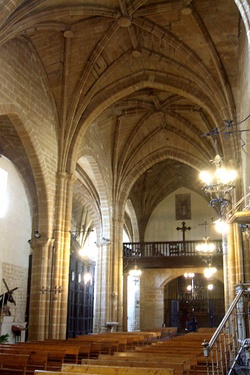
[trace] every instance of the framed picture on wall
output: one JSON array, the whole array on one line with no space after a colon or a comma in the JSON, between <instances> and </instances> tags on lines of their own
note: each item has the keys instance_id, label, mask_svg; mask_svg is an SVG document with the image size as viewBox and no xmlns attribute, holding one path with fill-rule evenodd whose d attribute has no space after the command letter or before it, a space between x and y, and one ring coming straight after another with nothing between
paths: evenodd
<instances>
[{"instance_id":1,"label":"framed picture on wall","mask_svg":"<svg viewBox=\"0 0 250 375\"><path fill-rule=\"evenodd\" d=\"M189 194L176 194L175 197L175 212L176 220L191 220L191 195Z\"/></svg>"}]
</instances>

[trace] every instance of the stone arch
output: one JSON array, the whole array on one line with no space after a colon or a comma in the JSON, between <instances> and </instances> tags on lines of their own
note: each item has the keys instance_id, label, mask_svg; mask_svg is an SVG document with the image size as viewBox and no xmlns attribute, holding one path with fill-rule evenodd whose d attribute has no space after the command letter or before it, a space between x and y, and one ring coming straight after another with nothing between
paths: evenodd
<instances>
[{"instance_id":1,"label":"stone arch","mask_svg":"<svg viewBox=\"0 0 250 375\"><path fill-rule=\"evenodd\" d=\"M102 224L101 213L97 204L93 197L93 194L81 183L81 179L78 179L74 184L73 191L73 195L77 197L77 201L87 208L93 220L93 223L96 229L97 237L98 235L100 239L101 238L102 230Z\"/></svg>"},{"instance_id":2,"label":"stone arch","mask_svg":"<svg viewBox=\"0 0 250 375\"><path fill-rule=\"evenodd\" d=\"M48 197L48 189L51 185L50 178L47 171L44 167L46 164L39 140L32 131L31 127L27 126L28 119L16 105L12 104L13 105L0 105L0 115L8 119L9 125L15 130L15 140L13 144L9 142L2 147L2 153L6 153L6 156L16 165L25 184L31 206L31 211L33 215L33 223L34 229L37 229L42 223L43 231L47 232L52 225L53 219L49 213L52 212ZM5 140L8 140L8 134L6 134ZM17 153L21 150L21 154Z\"/></svg>"},{"instance_id":3,"label":"stone arch","mask_svg":"<svg viewBox=\"0 0 250 375\"><path fill-rule=\"evenodd\" d=\"M126 203L126 206L125 211L128 212L130 219L132 227L133 232L132 233L132 242L136 242L139 241L139 232L138 223L135 211L132 203L130 199L128 199Z\"/></svg>"},{"instance_id":4,"label":"stone arch","mask_svg":"<svg viewBox=\"0 0 250 375\"><path fill-rule=\"evenodd\" d=\"M109 238L110 234L111 223L110 210L110 197L108 197L107 192L108 190L103 188L103 181L105 181L101 168L99 164L94 155L89 153L84 155L78 160L78 164L80 162L81 167L84 171L84 163L86 168L85 173L88 177L92 184L88 184L88 193L92 196L92 201L96 207L96 212L98 209L99 223L98 228L99 228L98 232L101 240L102 237ZM96 213L95 217L97 217Z\"/></svg>"},{"instance_id":5,"label":"stone arch","mask_svg":"<svg viewBox=\"0 0 250 375\"><path fill-rule=\"evenodd\" d=\"M33 213L33 223L34 229L38 229L44 233L46 237L53 237L52 233L54 218L54 213L53 205L56 188L56 176L58 151L58 147L56 133L56 120L54 108L48 93L45 88L43 78L41 78L37 56L34 56L29 46L22 44L18 38L10 41L1 47L1 63L2 71L5 77L3 84L3 94L1 98L0 109L1 120L7 118L15 132L14 139L11 137L13 151L16 152L16 160L18 163L18 157L17 153L21 151L20 159L23 165L20 170L24 169L24 163L30 171L26 175L32 175L33 180L31 184L32 188L34 212ZM5 129L1 126L0 131L4 133ZM18 78L16 80L16 72L19 71ZM11 155L10 147L8 151Z\"/></svg>"},{"instance_id":6,"label":"stone arch","mask_svg":"<svg viewBox=\"0 0 250 375\"><path fill-rule=\"evenodd\" d=\"M238 8L245 27L245 29L248 41L248 46L250 46L250 15L249 17L250 11L250 4L249 0L234 0Z\"/></svg>"},{"instance_id":7,"label":"stone arch","mask_svg":"<svg viewBox=\"0 0 250 375\"><path fill-rule=\"evenodd\" d=\"M161 279L159 282L159 287L165 287L168 283L177 278L183 275L188 270L181 268L176 268L178 269L168 270L166 271L169 273L167 277L163 276L165 275L163 274ZM223 270L218 270L216 274L213 277L219 281L223 283L224 282L223 277ZM195 268L195 267L191 269L192 272L202 274L205 267L201 268Z\"/></svg>"},{"instance_id":8,"label":"stone arch","mask_svg":"<svg viewBox=\"0 0 250 375\"><path fill-rule=\"evenodd\" d=\"M123 189L120 196L120 201L126 202L127 196L132 186L135 182L138 177L155 164L167 158L174 159L181 161L185 161L185 163L189 165L198 171L200 163L193 155L189 155L189 158L187 158L187 151L185 154L181 151L168 147L169 148L162 149L149 155L149 156L145 158L132 169L130 174L126 178L123 184ZM205 167L205 162L204 165Z\"/></svg>"}]
</instances>

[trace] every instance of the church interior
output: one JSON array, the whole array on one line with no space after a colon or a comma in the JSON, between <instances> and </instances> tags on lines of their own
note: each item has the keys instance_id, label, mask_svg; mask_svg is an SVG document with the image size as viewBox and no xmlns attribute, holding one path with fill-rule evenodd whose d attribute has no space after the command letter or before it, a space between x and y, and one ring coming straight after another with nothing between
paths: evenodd
<instances>
[{"instance_id":1,"label":"church interior","mask_svg":"<svg viewBox=\"0 0 250 375\"><path fill-rule=\"evenodd\" d=\"M8 332L10 341L15 342L17 334L12 327L22 327L21 340L72 339L80 335L100 334L106 332L144 332L171 327L179 334L185 334L189 319L197 319L199 328L217 329L235 298L238 289L250 283L249 235L250 227L250 106L250 0L82 0L2 0L0 7L0 253L1 334Z\"/></svg>"}]
</instances>

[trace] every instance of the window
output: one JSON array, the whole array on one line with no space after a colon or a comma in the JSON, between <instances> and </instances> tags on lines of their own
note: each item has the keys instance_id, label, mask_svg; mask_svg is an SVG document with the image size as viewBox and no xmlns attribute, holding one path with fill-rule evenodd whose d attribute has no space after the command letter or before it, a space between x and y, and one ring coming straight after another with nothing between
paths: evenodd
<instances>
[{"instance_id":1,"label":"window","mask_svg":"<svg viewBox=\"0 0 250 375\"><path fill-rule=\"evenodd\" d=\"M0 218L3 218L5 215L7 207L7 183L8 173L4 170L1 167L0 170Z\"/></svg>"}]
</instances>

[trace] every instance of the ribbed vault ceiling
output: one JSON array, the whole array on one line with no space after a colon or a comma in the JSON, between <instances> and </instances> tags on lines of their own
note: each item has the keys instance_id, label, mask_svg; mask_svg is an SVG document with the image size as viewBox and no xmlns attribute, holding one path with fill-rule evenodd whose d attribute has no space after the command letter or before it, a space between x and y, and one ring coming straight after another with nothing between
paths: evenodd
<instances>
[{"instance_id":1,"label":"ribbed vault ceiling","mask_svg":"<svg viewBox=\"0 0 250 375\"><path fill-rule=\"evenodd\" d=\"M59 161L59 169L71 169L76 157L79 161L87 149L94 155L97 149L88 142L94 140L103 145L106 162L110 163L106 175L114 175L117 186L123 186L134 205L140 223L146 223L152 211L161 200L178 188L184 186L198 192L200 187L197 181L197 172L214 157L214 140L212 136L201 136L210 133L217 127L222 130L225 120L235 121L235 107L237 84L237 55L240 26L238 10L233 0L90 0L86 1L62 0L13 1L4 0L4 9L1 13L0 24L0 44L4 45L12 40L27 45L37 59L46 88L51 98L58 123L57 133L65 150ZM232 137L218 136L218 150L226 159L237 158L237 141ZM7 136L14 149L16 143L14 131L10 136L10 122L6 128L6 118L2 118L0 124L0 135ZM27 155L20 149L26 169L30 168ZM75 198L73 210L79 212L79 200ZM75 152L75 139L79 146Z\"/></svg>"}]
</instances>

